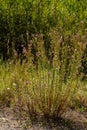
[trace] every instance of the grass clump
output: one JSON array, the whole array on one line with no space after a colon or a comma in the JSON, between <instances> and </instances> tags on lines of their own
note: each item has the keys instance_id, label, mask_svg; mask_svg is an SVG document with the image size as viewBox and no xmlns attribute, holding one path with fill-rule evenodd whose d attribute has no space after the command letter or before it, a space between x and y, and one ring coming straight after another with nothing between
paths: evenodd
<instances>
[{"instance_id":1,"label":"grass clump","mask_svg":"<svg viewBox=\"0 0 87 130\"><path fill-rule=\"evenodd\" d=\"M35 65L33 61L33 55L30 56L31 52L32 51L27 51L25 55L28 57L27 61L24 60L21 64L20 61L16 61L14 65L14 61L9 62L5 64L0 65L0 69L1 73L0 78L1 82L0 83L1 88L0 89L0 102L1 102L10 106L12 104L13 106L17 105L20 109L20 110L24 110L30 114L33 114L46 117L46 118L53 117L59 117L64 113L66 109L69 105L77 91L79 87L78 83L80 79L79 74L79 68L81 64L81 51L79 55L80 47L81 46L75 46L78 48L73 48L73 50L74 54L72 55L68 52L70 52L70 47L66 44L62 46L62 50L61 51L61 46L57 45L55 40L54 46L51 47L54 49L54 55L52 60L52 64L48 61L44 54L44 48L43 44L39 44L38 40L37 43L39 47L38 48L37 52L38 58L37 64ZM61 61L60 58L60 54L61 56Z\"/></svg>"},{"instance_id":2,"label":"grass clump","mask_svg":"<svg viewBox=\"0 0 87 130\"><path fill-rule=\"evenodd\" d=\"M86 25L86 21L87 12L86 1L82 2L82 0L77 1L75 0L70 2L65 0L59 1L53 0L49 1L45 0L39 1L41 0L18 0L14 1L10 0L6 1L5 0L1 0L0 7L0 17L1 15L0 24L0 56L3 60L3 62L0 62L0 103L4 105L10 106L11 105L15 106L16 104L22 111L22 109L26 111L30 114L34 114L43 116L47 117L60 117L69 105L73 101L77 102L80 94L76 93L80 91L82 83L79 81L86 77L87 64L86 59L86 50L87 52L86 37L87 32ZM74 95L76 97L75 101ZM82 98L82 94L81 97L79 100Z\"/></svg>"}]
</instances>

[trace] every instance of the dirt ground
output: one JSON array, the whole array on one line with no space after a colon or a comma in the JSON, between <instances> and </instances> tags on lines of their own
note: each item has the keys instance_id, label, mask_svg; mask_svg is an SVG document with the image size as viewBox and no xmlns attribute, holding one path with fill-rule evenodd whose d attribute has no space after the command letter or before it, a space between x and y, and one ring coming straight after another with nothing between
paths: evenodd
<instances>
[{"instance_id":1,"label":"dirt ground","mask_svg":"<svg viewBox=\"0 0 87 130\"><path fill-rule=\"evenodd\" d=\"M37 121L32 122L30 126L29 124L29 127L24 127L26 126L24 122L24 121L20 123L20 121L17 115L19 114L15 113L14 112L12 108L8 108L6 107L4 108L0 108L0 130L87 130L87 112L83 112L83 113L70 109L68 109L61 119L57 119L54 121L46 121L44 118L44 121L40 121L40 122L36 120Z\"/></svg>"}]
</instances>

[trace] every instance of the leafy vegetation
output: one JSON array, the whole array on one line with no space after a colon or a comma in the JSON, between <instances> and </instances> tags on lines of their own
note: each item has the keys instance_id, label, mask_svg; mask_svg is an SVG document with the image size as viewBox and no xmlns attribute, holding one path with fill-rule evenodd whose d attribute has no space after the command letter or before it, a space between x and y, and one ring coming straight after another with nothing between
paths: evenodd
<instances>
[{"instance_id":1,"label":"leafy vegetation","mask_svg":"<svg viewBox=\"0 0 87 130\"><path fill-rule=\"evenodd\" d=\"M47 117L57 116L59 117L71 103L76 102L81 99L82 99L83 95L76 93L81 90L83 91L81 86L84 86L81 80L87 76L87 40L87 35L86 37L87 29L87 2L84 0L75 1L69 0L35 0L14 0L16 1L11 0L5 1L0 0L0 54L1 58L0 67L0 103L4 105L5 103L7 106L14 105L18 105L22 110L22 108L29 112L29 113L33 113ZM87 98L85 95L84 102Z\"/></svg>"}]
</instances>

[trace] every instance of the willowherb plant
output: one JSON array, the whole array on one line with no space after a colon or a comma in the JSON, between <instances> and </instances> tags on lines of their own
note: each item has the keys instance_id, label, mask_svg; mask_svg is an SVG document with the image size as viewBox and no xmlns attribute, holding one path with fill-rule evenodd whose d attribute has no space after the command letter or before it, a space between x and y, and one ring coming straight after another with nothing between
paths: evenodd
<instances>
[{"instance_id":1,"label":"willowherb plant","mask_svg":"<svg viewBox=\"0 0 87 130\"><path fill-rule=\"evenodd\" d=\"M63 41L62 46L60 44L58 39L56 38L51 42L54 42L54 46L52 46L54 53L51 66L49 65L46 58L45 59L44 43L42 39L39 40L39 41L36 39L35 43L38 47L37 53L38 59L38 63L36 69L32 63L30 67L30 62L25 62L22 64L18 63L14 68L15 68L13 72L14 75L12 79L12 84L16 83L16 87L12 87L15 93L15 101L20 102L20 108L23 108L30 113L33 113L45 116L45 117L60 116L62 115L69 103L72 99L78 87L78 83L79 77L78 68L79 68L81 64L81 60L82 54L80 46L76 45L74 45L76 43L70 41L66 39ZM71 43L72 45L67 45ZM72 48L72 53L70 53L71 51Z\"/></svg>"},{"instance_id":2,"label":"willowherb plant","mask_svg":"<svg viewBox=\"0 0 87 130\"><path fill-rule=\"evenodd\" d=\"M85 0L73 1L72 2L68 1L57 1L59 2L53 0L49 1L45 0L39 1L41 0L35 0L31 1L29 0L25 0L19 1L21 0L13 1L9 0L7 1L3 0L0 4L0 25L1 23L0 29L1 33L0 34L0 56L4 55L3 56L3 60L11 56L13 52L15 62L13 61L4 65L0 65L0 98L4 103L4 100L7 101L11 98L12 102L17 103L22 107L31 113L37 113L43 115L47 117L54 116L60 116L65 110L72 98L78 86L79 74L78 70L81 66L81 60L85 55L86 51L84 51L85 45L82 43L86 43L86 34L87 32L86 27L86 23L87 12L86 5L87 5ZM82 65L86 68L85 58L84 61L82 59ZM2 98L4 95L5 99ZM22 51L21 49L22 46ZM12 95L10 96L7 95Z\"/></svg>"}]
</instances>

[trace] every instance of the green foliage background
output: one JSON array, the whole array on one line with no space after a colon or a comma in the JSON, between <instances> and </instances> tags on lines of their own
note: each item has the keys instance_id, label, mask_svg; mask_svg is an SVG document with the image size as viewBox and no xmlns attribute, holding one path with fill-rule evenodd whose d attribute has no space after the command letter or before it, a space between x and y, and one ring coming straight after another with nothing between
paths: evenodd
<instances>
[{"instance_id":1,"label":"green foliage background","mask_svg":"<svg viewBox=\"0 0 87 130\"><path fill-rule=\"evenodd\" d=\"M84 98L84 102L87 101L87 95L83 97L82 89L86 90L84 85L81 83L81 79L87 76L87 0L14 0L16 1L10 0L0 0L0 87L0 104L10 106L12 102L14 106L17 103L21 110L23 108L27 108L27 111L31 113L37 113L42 114L47 117L54 116L61 116L65 109L73 99L75 99L74 95L77 95L79 101ZM81 93L78 92L81 88Z\"/></svg>"},{"instance_id":2,"label":"green foliage background","mask_svg":"<svg viewBox=\"0 0 87 130\"><path fill-rule=\"evenodd\" d=\"M49 58L51 46L53 46L52 40L53 36L51 35L50 37L50 32L52 32L52 30L56 31L56 29L58 33L57 35L60 40L61 35L63 39L62 44L63 42L68 45L71 41L69 40L74 39L74 43L73 45L75 49L76 44L80 43L84 46L87 42L87 34L86 36L87 30L87 1L85 0L37 0L14 0L16 1L10 0L0 0L0 56L3 57L3 60L10 58L14 55L13 50L17 50L18 55L22 55L22 50L21 45L23 45L27 48L30 43L34 38L39 36L39 34L43 34L44 48L45 46L46 56ZM37 46L33 45L36 43L32 43L32 52L36 58ZM84 56L87 56L87 52L85 50L84 52ZM86 63L83 63L87 65L87 61L84 62ZM67 36L68 38L67 43L66 40ZM84 48L83 46L82 49Z\"/></svg>"}]
</instances>

